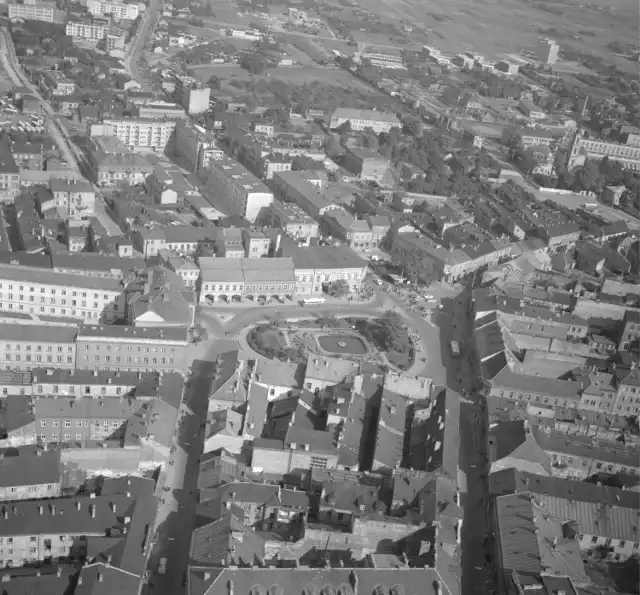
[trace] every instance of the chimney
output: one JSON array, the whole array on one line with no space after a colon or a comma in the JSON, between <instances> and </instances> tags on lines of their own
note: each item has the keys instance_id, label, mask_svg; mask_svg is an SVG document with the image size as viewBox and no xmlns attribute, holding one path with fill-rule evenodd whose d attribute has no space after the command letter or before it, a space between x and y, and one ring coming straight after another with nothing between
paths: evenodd
<instances>
[{"instance_id":1,"label":"chimney","mask_svg":"<svg viewBox=\"0 0 640 595\"><path fill-rule=\"evenodd\" d=\"M42 515L43 513L43 506L38 506L39 514Z\"/></svg>"},{"instance_id":2,"label":"chimney","mask_svg":"<svg viewBox=\"0 0 640 595\"><path fill-rule=\"evenodd\" d=\"M97 576L99 582L103 582L104 578L103 580L103 575L102 573L98 573Z\"/></svg>"},{"instance_id":3,"label":"chimney","mask_svg":"<svg viewBox=\"0 0 640 595\"><path fill-rule=\"evenodd\" d=\"M61 577L62 572L62 568L59 566L57 569L56 573L57 577Z\"/></svg>"},{"instance_id":4,"label":"chimney","mask_svg":"<svg viewBox=\"0 0 640 595\"><path fill-rule=\"evenodd\" d=\"M111 565L112 561L112 554L108 554L107 559L107 565Z\"/></svg>"},{"instance_id":5,"label":"chimney","mask_svg":"<svg viewBox=\"0 0 640 595\"><path fill-rule=\"evenodd\" d=\"M81 585L83 581L83 577L81 576L79 576L77 581L77 585Z\"/></svg>"},{"instance_id":6,"label":"chimney","mask_svg":"<svg viewBox=\"0 0 640 595\"><path fill-rule=\"evenodd\" d=\"M92 518L95 518L96 512L96 507L94 503L90 508L90 513Z\"/></svg>"},{"instance_id":7,"label":"chimney","mask_svg":"<svg viewBox=\"0 0 640 595\"><path fill-rule=\"evenodd\" d=\"M131 492L129 491L126 492L126 497L129 498L131 497Z\"/></svg>"},{"instance_id":8,"label":"chimney","mask_svg":"<svg viewBox=\"0 0 640 595\"><path fill-rule=\"evenodd\" d=\"M52 504L51 507L51 512L52 516L55 516L56 512L56 508L55 504Z\"/></svg>"},{"instance_id":9,"label":"chimney","mask_svg":"<svg viewBox=\"0 0 640 595\"><path fill-rule=\"evenodd\" d=\"M112 502L111 505L112 512L115 514L117 510L116 504Z\"/></svg>"},{"instance_id":10,"label":"chimney","mask_svg":"<svg viewBox=\"0 0 640 595\"><path fill-rule=\"evenodd\" d=\"M211 578L211 573L209 572L205 572L204 575L204 579L205 581L209 581Z\"/></svg>"},{"instance_id":11,"label":"chimney","mask_svg":"<svg viewBox=\"0 0 640 595\"><path fill-rule=\"evenodd\" d=\"M81 509L81 502L79 501L76 502L76 507L79 512Z\"/></svg>"}]
</instances>

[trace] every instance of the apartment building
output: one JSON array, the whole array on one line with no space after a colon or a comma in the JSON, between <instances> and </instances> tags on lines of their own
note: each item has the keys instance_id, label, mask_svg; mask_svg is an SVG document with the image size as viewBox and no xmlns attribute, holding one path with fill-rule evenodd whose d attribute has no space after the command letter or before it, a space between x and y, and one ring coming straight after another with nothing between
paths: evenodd
<instances>
[{"instance_id":1,"label":"apartment building","mask_svg":"<svg viewBox=\"0 0 640 595\"><path fill-rule=\"evenodd\" d=\"M1 363L7 370L29 371L35 368L47 365L54 366L61 369L75 369L76 354L75 337L78 330L73 326L51 326L40 324L24 324L2 323L0 327L0 344L2 348Z\"/></svg>"},{"instance_id":2,"label":"apartment building","mask_svg":"<svg viewBox=\"0 0 640 595\"><path fill-rule=\"evenodd\" d=\"M295 239L308 241L312 238L317 238L319 226L318 222L308 215L301 207L294 203L286 203L279 200L274 200L270 206L269 210L268 223L271 227L275 227L283 230L286 234Z\"/></svg>"},{"instance_id":3,"label":"apartment building","mask_svg":"<svg viewBox=\"0 0 640 595\"><path fill-rule=\"evenodd\" d=\"M640 313L636 310L627 310L624 315L618 341L618 350L623 351L631 351L640 348Z\"/></svg>"},{"instance_id":4,"label":"apartment building","mask_svg":"<svg viewBox=\"0 0 640 595\"><path fill-rule=\"evenodd\" d=\"M142 184L153 172L153 166L142 156L128 151L124 153L116 154L106 154L98 149L92 155L92 168L93 178L99 187L112 187L124 183L132 186Z\"/></svg>"},{"instance_id":5,"label":"apartment building","mask_svg":"<svg viewBox=\"0 0 640 595\"><path fill-rule=\"evenodd\" d=\"M374 66L378 66L384 68L404 68L403 59L399 52L395 52L389 49L377 48L368 48L361 52L360 56L362 60L369 60Z\"/></svg>"},{"instance_id":6,"label":"apartment building","mask_svg":"<svg viewBox=\"0 0 640 595\"><path fill-rule=\"evenodd\" d=\"M165 267L174 272L183 280L185 288L191 290L195 290L200 273L200 269L191 258L181 255L174 251L166 249L160 249L158 253L159 260Z\"/></svg>"},{"instance_id":7,"label":"apartment building","mask_svg":"<svg viewBox=\"0 0 640 595\"><path fill-rule=\"evenodd\" d=\"M224 152L217 146L217 141L214 135L203 128L194 124L188 120L182 120L176 124L174 143L174 155L182 159L186 167L194 173L209 167L211 160L220 159L224 156Z\"/></svg>"},{"instance_id":8,"label":"apartment building","mask_svg":"<svg viewBox=\"0 0 640 595\"><path fill-rule=\"evenodd\" d=\"M133 396L140 397L145 391L140 389L145 386L151 387L158 383L159 378L156 372L134 372L107 370L62 369L57 367L40 367L32 370L32 393L33 397L56 396L106 398Z\"/></svg>"},{"instance_id":9,"label":"apartment building","mask_svg":"<svg viewBox=\"0 0 640 595\"><path fill-rule=\"evenodd\" d=\"M347 108L337 108L333 113L330 120L330 128L333 129L340 127L344 123L349 122L353 131L361 131L370 128L377 134L384 132L388 132L395 127L401 128L402 124L395 114L387 112L383 112L375 110L366 110Z\"/></svg>"},{"instance_id":10,"label":"apartment building","mask_svg":"<svg viewBox=\"0 0 640 595\"><path fill-rule=\"evenodd\" d=\"M215 227L194 227L190 225L172 226L155 227L151 229L139 227L132 235L133 246L143 254L145 258L158 255L159 251L165 249L173 251L179 254L194 255L199 248L214 248L219 234L219 229Z\"/></svg>"},{"instance_id":11,"label":"apartment building","mask_svg":"<svg viewBox=\"0 0 640 595\"><path fill-rule=\"evenodd\" d=\"M83 325L79 328L76 343L76 370L108 370L138 372L149 371L183 371L186 364L186 354L189 343L187 327L134 327L114 325L100 326Z\"/></svg>"},{"instance_id":12,"label":"apartment building","mask_svg":"<svg viewBox=\"0 0 640 595\"><path fill-rule=\"evenodd\" d=\"M273 296L280 298L288 297L292 298L295 292L295 282L294 267L292 259L287 257L281 258L257 259L247 258L233 259L208 257L198 259L201 271L200 280L200 303L210 305L218 301L227 302L237 301L241 302L247 299L251 301Z\"/></svg>"},{"instance_id":13,"label":"apartment building","mask_svg":"<svg viewBox=\"0 0 640 595\"><path fill-rule=\"evenodd\" d=\"M40 87L49 98L53 97L68 96L73 95L75 91L75 83L67 78L61 71L45 71L40 79Z\"/></svg>"},{"instance_id":14,"label":"apartment building","mask_svg":"<svg viewBox=\"0 0 640 595\"><path fill-rule=\"evenodd\" d=\"M4 452L0 457L0 501L11 501L32 499L55 498L60 497L61 485L61 450L45 450L36 446L25 446Z\"/></svg>"},{"instance_id":15,"label":"apartment building","mask_svg":"<svg viewBox=\"0 0 640 595\"><path fill-rule=\"evenodd\" d=\"M100 124L91 126L90 136L115 136L127 147L134 151L148 151L163 152L171 141L176 124L175 120L156 120L134 119L120 120L106 119Z\"/></svg>"},{"instance_id":16,"label":"apartment building","mask_svg":"<svg viewBox=\"0 0 640 595\"><path fill-rule=\"evenodd\" d=\"M60 273L47 269L0 264L0 311L68 317L82 319L91 319L112 322L124 316L124 302L123 284L121 280L66 273Z\"/></svg>"},{"instance_id":17,"label":"apartment building","mask_svg":"<svg viewBox=\"0 0 640 595\"><path fill-rule=\"evenodd\" d=\"M640 475L640 450L636 444L627 445L623 443L598 440L591 436L569 435L550 430L532 429L534 437L539 446L551 457L553 476L583 480L593 475L604 474Z\"/></svg>"},{"instance_id":18,"label":"apartment building","mask_svg":"<svg viewBox=\"0 0 640 595\"><path fill-rule=\"evenodd\" d=\"M539 39L535 49L535 56L544 64L552 65L557 62L560 46L553 40L546 38Z\"/></svg>"},{"instance_id":19,"label":"apartment building","mask_svg":"<svg viewBox=\"0 0 640 595\"><path fill-rule=\"evenodd\" d=\"M95 215L96 192L92 184L86 180L82 181L61 179L52 179L50 182L50 189L53 195L56 205L61 213L67 218L86 218Z\"/></svg>"},{"instance_id":20,"label":"apartment building","mask_svg":"<svg viewBox=\"0 0 640 595\"><path fill-rule=\"evenodd\" d=\"M587 482L533 474L511 468L490 474L490 492L495 495L507 493L531 493L542 508L557 519L571 527L569 535L577 541L583 554L589 557L598 557L603 555L608 561L619 562L640 554L640 533L636 521L640 507L640 498L636 492Z\"/></svg>"},{"instance_id":21,"label":"apartment building","mask_svg":"<svg viewBox=\"0 0 640 595\"><path fill-rule=\"evenodd\" d=\"M32 20L53 23L54 21L54 16L55 4L41 3L25 4L10 3L8 6L8 13L9 19L19 19Z\"/></svg>"},{"instance_id":22,"label":"apartment building","mask_svg":"<svg viewBox=\"0 0 640 595\"><path fill-rule=\"evenodd\" d=\"M302 247L287 244L283 247L282 256L290 256L293 260L295 271L295 291L297 296L320 295L327 286L335 281L342 280L346 281L353 292L359 291L367 271L367 263L346 246Z\"/></svg>"},{"instance_id":23,"label":"apartment building","mask_svg":"<svg viewBox=\"0 0 640 595\"><path fill-rule=\"evenodd\" d=\"M139 8L138 4L132 3L105 2L100 0L87 0L87 9L89 13L95 16L102 17L108 15L117 19L130 20L135 20L139 15Z\"/></svg>"},{"instance_id":24,"label":"apartment building","mask_svg":"<svg viewBox=\"0 0 640 595\"><path fill-rule=\"evenodd\" d=\"M609 161L614 161L618 162L626 169L630 169L635 171L640 170L640 147L586 138L578 133L574 141L569 158L568 167L572 169L583 165L586 159L595 160L600 160L607 156Z\"/></svg>"},{"instance_id":25,"label":"apartment building","mask_svg":"<svg viewBox=\"0 0 640 595\"><path fill-rule=\"evenodd\" d=\"M204 85L199 81L190 77L180 76L176 78L174 93L174 98L186 111L190 115L195 115L203 113L209 110L210 95L211 91L210 87Z\"/></svg>"},{"instance_id":26,"label":"apartment building","mask_svg":"<svg viewBox=\"0 0 640 595\"><path fill-rule=\"evenodd\" d=\"M342 164L345 169L360 179L381 182L390 170L390 162L375 150L363 148L347 148L343 160Z\"/></svg>"},{"instance_id":27,"label":"apartment building","mask_svg":"<svg viewBox=\"0 0 640 595\"><path fill-rule=\"evenodd\" d=\"M517 133L521 140L524 149L539 146L550 147L560 142L563 137L563 133L554 130L550 130L529 128L519 128Z\"/></svg>"},{"instance_id":28,"label":"apartment building","mask_svg":"<svg viewBox=\"0 0 640 595\"><path fill-rule=\"evenodd\" d=\"M120 442L124 437L127 421L148 406L148 401L131 397L126 399L105 398L105 399L80 396L58 396L54 397L38 397L33 400L33 411L37 436L40 444L100 442L107 441Z\"/></svg>"},{"instance_id":29,"label":"apartment building","mask_svg":"<svg viewBox=\"0 0 640 595\"><path fill-rule=\"evenodd\" d=\"M231 213L242 216L253 223L262 209L267 207L273 202L273 194L265 184L258 179L243 166L232 158L224 156L220 159L211 161L208 169L203 170L202 174L212 193L218 199L222 199L228 206Z\"/></svg>"},{"instance_id":30,"label":"apartment building","mask_svg":"<svg viewBox=\"0 0 640 595\"><path fill-rule=\"evenodd\" d=\"M357 219L351 215L339 211L331 212L325 214L323 228L324 226L330 235L337 238L351 248L355 250L361 250L370 249L372 242L372 230L367 220L363 219Z\"/></svg>"},{"instance_id":31,"label":"apartment building","mask_svg":"<svg viewBox=\"0 0 640 595\"><path fill-rule=\"evenodd\" d=\"M85 39L91 41L97 42L105 38L108 33L110 28L109 25L90 22L68 21L65 30L67 36L69 36L75 39Z\"/></svg>"},{"instance_id":32,"label":"apartment building","mask_svg":"<svg viewBox=\"0 0 640 595\"><path fill-rule=\"evenodd\" d=\"M138 117L146 119L186 119L188 116L182 107L176 103L161 101L151 101L143 104L138 107Z\"/></svg>"},{"instance_id":33,"label":"apartment building","mask_svg":"<svg viewBox=\"0 0 640 595\"><path fill-rule=\"evenodd\" d=\"M80 559L86 556L87 538L95 537L100 538L121 536L127 533L131 525L131 516L136 500L130 492L124 494L113 494L102 496L61 498L44 501L22 501L0 506L0 568L18 567L44 561L72 557Z\"/></svg>"},{"instance_id":34,"label":"apartment building","mask_svg":"<svg viewBox=\"0 0 640 595\"><path fill-rule=\"evenodd\" d=\"M0 142L0 202L12 202L20 191L20 170L14 159L10 146L6 141Z\"/></svg>"}]
</instances>

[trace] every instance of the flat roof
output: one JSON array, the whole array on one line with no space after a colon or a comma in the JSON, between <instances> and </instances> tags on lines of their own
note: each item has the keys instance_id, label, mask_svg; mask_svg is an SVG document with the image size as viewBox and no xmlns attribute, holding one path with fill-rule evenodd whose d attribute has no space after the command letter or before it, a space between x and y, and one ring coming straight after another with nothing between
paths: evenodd
<instances>
[{"instance_id":1,"label":"flat roof","mask_svg":"<svg viewBox=\"0 0 640 595\"><path fill-rule=\"evenodd\" d=\"M292 244L284 247L283 253L292 258L294 265L296 269L326 269L363 268L367 266L366 261L356 254L349 248L345 246L328 246L302 247Z\"/></svg>"},{"instance_id":2,"label":"flat roof","mask_svg":"<svg viewBox=\"0 0 640 595\"><path fill-rule=\"evenodd\" d=\"M107 339L118 340L161 340L164 342L186 343L187 339L187 326L173 327L135 327L115 325L98 326L82 325L78 330L77 340Z\"/></svg>"}]
</instances>

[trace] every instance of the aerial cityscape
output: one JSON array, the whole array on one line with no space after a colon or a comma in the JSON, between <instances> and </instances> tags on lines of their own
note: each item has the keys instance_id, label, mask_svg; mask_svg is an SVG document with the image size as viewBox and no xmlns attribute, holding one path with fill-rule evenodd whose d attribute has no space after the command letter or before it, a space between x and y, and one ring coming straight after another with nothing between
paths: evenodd
<instances>
[{"instance_id":1,"label":"aerial cityscape","mask_svg":"<svg viewBox=\"0 0 640 595\"><path fill-rule=\"evenodd\" d=\"M456 0L452 2L355 0L7 0L0 13L0 595L640 595L640 11L635 1Z\"/></svg>"}]
</instances>

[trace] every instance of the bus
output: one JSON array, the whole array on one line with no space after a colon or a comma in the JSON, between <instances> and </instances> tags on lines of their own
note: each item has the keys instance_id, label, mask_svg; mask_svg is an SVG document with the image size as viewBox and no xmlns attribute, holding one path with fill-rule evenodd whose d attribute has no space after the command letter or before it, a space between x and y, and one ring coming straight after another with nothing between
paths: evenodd
<instances>
[{"instance_id":1,"label":"bus","mask_svg":"<svg viewBox=\"0 0 640 595\"><path fill-rule=\"evenodd\" d=\"M318 305L323 304L326 302L325 298L321 297L315 297L311 298L308 298L303 300L303 304L306 305Z\"/></svg>"},{"instance_id":2,"label":"bus","mask_svg":"<svg viewBox=\"0 0 640 595\"><path fill-rule=\"evenodd\" d=\"M450 343L450 347L452 355L456 357L460 356L460 347L458 342L454 340L453 339Z\"/></svg>"}]
</instances>

